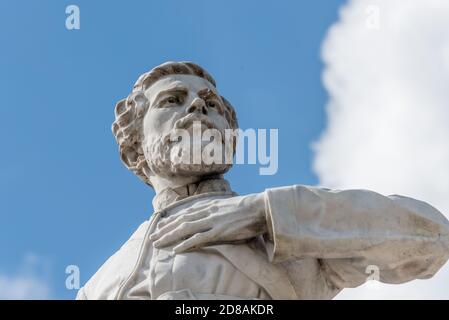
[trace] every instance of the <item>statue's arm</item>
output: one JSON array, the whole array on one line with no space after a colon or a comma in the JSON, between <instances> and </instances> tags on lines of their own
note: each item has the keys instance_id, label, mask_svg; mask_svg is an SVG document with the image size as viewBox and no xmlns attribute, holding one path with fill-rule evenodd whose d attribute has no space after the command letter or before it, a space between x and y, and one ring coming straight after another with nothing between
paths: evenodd
<instances>
[{"instance_id":1,"label":"statue's arm","mask_svg":"<svg viewBox=\"0 0 449 320\"><path fill-rule=\"evenodd\" d=\"M432 277L447 260L449 256L449 222L439 211L426 203L411 198L394 195L387 197L371 191L363 190L338 191L298 185L294 186L269 189L265 191L265 199L268 227L267 240L267 249L270 261L279 262L313 257L319 260L323 270L331 283L339 288L359 286L368 278L367 268L378 268L381 282L400 283L419 278Z\"/></svg>"}]
</instances>

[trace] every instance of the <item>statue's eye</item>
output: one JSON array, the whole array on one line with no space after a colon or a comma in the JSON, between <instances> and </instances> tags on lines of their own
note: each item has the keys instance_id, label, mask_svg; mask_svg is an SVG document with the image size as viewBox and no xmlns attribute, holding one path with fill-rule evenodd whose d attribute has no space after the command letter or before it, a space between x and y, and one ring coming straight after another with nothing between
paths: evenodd
<instances>
[{"instance_id":1,"label":"statue's eye","mask_svg":"<svg viewBox=\"0 0 449 320\"><path fill-rule=\"evenodd\" d=\"M167 97L167 102L170 103L177 103L178 101L177 97L173 96L172 96L168 98Z\"/></svg>"},{"instance_id":2,"label":"statue's eye","mask_svg":"<svg viewBox=\"0 0 449 320\"><path fill-rule=\"evenodd\" d=\"M211 108L215 108L217 105L215 101L208 100L206 104L207 106L207 107Z\"/></svg>"},{"instance_id":3,"label":"statue's eye","mask_svg":"<svg viewBox=\"0 0 449 320\"><path fill-rule=\"evenodd\" d=\"M170 105L177 104L181 104L183 99L180 97L173 95L174 96L169 96L161 101L159 104L160 107L168 106Z\"/></svg>"}]
</instances>

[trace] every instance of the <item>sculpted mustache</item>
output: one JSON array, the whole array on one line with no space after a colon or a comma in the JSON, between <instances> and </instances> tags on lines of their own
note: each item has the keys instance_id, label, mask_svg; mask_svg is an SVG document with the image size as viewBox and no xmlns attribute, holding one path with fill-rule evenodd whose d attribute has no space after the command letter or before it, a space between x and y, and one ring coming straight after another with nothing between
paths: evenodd
<instances>
[{"instance_id":1,"label":"sculpted mustache","mask_svg":"<svg viewBox=\"0 0 449 320\"><path fill-rule=\"evenodd\" d=\"M162 139L166 142L171 142L171 138L172 134L176 133L176 130L181 129L187 129L189 126L194 124L194 122L199 122L203 125L204 125L209 129L214 129L220 132L222 142L225 143L225 134L224 130L219 129L217 126L206 117L201 116L201 117L189 115L180 119L175 122L173 130Z\"/></svg>"},{"instance_id":2,"label":"sculpted mustache","mask_svg":"<svg viewBox=\"0 0 449 320\"><path fill-rule=\"evenodd\" d=\"M217 129L213 122L211 122L208 118L204 116L193 115L189 115L180 119L175 122L174 127L176 129L184 129L190 126L191 125L195 122L200 122L210 129Z\"/></svg>"}]
</instances>

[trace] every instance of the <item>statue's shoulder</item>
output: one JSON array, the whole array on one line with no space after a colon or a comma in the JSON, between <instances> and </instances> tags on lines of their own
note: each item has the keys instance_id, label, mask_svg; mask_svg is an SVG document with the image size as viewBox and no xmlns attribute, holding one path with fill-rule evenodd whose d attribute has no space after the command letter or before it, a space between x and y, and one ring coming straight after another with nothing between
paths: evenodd
<instances>
[{"instance_id":1,"label":"statue's shoulder","mask_svg":"<svg viewBox=\"0 0 449 320\"><path fill-rule=\"evenodd\" d=\"M131 236L121 247L121 248L110 257L78 292L77 299L88 299L92 300L101 299L115 299L121 286L130 275L132 272L141 254L141 249L143 245L145 237L149 228L150 222L145 220Z\"/></svg>"}]
</instances>

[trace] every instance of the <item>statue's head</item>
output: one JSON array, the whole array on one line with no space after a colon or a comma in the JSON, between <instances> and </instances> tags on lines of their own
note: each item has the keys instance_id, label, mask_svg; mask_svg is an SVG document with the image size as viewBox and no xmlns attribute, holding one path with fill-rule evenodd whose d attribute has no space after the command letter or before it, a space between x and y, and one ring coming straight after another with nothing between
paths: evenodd
<instances>
[{"instance_id":1,"label":"statue's head","mask_svg":"<svg viewBox=\"0 0 449 320\"><path fill-rule=\"evenodd\" d=\"M234 109L227 100L218 93L214 79L201 67L191 62L167 62L138 77L130 96L117 103L115 110L115 120L112 126L112 130L118 144L121 158L125 165L147 184L151 186L151 177L161 176L167 179L181 176L202 176L216 174L223 174L233 165L225 161L211 163L202 161L194 163L173 161L173 151L179 149L179 145L185 141L173 139L174 136L180 136L175 132L183 129L190 134L188 139L195 139L192 128L194 123L200 123L201 132L208 129L212 129L220 132L222 139L218 142L224 145L229 143L235 151L236 136L225 135L225 130L238 128L237 118ZM192 149L195 144L204 145L204 141L189 140Z\"/></svg>"}]
</instances>

